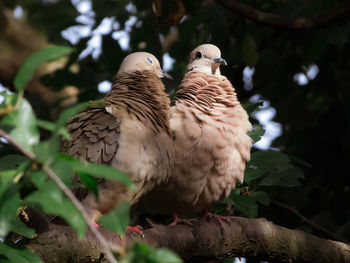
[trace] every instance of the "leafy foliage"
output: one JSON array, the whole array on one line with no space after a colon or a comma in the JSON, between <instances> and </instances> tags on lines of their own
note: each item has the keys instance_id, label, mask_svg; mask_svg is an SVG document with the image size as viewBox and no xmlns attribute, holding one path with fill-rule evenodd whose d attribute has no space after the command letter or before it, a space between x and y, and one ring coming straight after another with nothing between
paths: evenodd
<instances>
[{"instance_id":1,"label":"leafy foliage","mask_svg":"<svg viewBox=\"0 0 350 263\"><path fill-rule=\"evenodd\" d=\"M301 181L304 177L302 169L297 166L294 166L290 158L285 154L275 151L261 151L252 153L251 159L245 172L244 183L236 188L224 202L225 203L233 206L235 211L247 217L258 217L258 205L269 206L270 202L270 197L266 187L301 187Z\"/></svg>"},{"instance_id":2,"label":"leafy foliage","mask_svg":"<svg viewBox=\"0 0 350 263\"><path fill-rule=\"evenodd\" d=\"M127 202L123 202L125 203L120 204L116 209L108 214L99 218L99 222L104 226L109 229L119 234L120 235L124 235L126 230L126 227L129 225L130 221L129 213L130 209L130 204Z\"/></svg>"},{"instance_id":3,"label":"leafy foliage","mask_svg":"<svg viewBox=\"0 0 350 263\"><path fill-rule=\"evenodd\" d=\"M36 126L36 120L31 106L26 99L21 99L15 94L11 94L3 93L6 102L2 104L2 107L13 109L12 113L4 116L0 122L0 127L9 133L9 135L26 149L29 150L31 149L32 145L37 144L39 140L39 132ZM12 103L16 100L16 105Z\"/></svg>"},{"instance_id":4,"label":"leafy foliage","mask_svg":"<svg viewBox=\"0 0 350 263\"><path fill-rule=\"evenodd\" d=\"M168 249L156 249L141 243L136 242L132 245L128 252L126 256L120 259L120 263L176 263L181 263L182 261L181 259Z\"/></svg>"},{"instance_id":5,"label":"leafy foliage","mask_svg":"<svg viewBox=\"0 0 350 263\"><path fill-rule=\"evenodd\" d=\"M28 249L16 249L2 243L0 243L0 250L1 252L0 257L0 261L3 262L14 262L33 263L40 263L42 262L38 256ZM8 260L1 259L1 255L4 255Z\"/></svg>"},{"instance_id":6,"label":"leafy foliage","mask_svg":"<svg viewBox=\"0 0 350 263\"><path fill-rule=\"evenodd\" d=\"M26 60L26 61L21 68L16 76L14 80L14 85L17 90L20 91L24 89L26 85L32 78L34 74L37 67L44 63L58 58L64 55L70 54L73 50L72 48L64 46L51 46L53 47L48 47L39 51Z\"/></svg>"}]
</instances>

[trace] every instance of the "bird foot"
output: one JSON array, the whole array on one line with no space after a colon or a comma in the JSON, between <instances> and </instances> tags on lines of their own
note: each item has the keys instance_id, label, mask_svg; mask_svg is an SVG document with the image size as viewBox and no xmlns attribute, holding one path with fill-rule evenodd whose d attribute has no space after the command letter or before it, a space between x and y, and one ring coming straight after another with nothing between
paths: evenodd
<instances>
[{"instance_id":1,"label":"bird foot","mask_svg":"<svg viewBox=\"0 0 350 263\"><path fill-rule=\"evenodd\" d=\"M137 226L127 226L127 229L125 230L130 231L137 232L143 240L144 236L143 229L140 225L135 225Z\"/></svg>"},{"instance_id":2,"label":"bird foot","mask_svg":"<svg viewBox=\"0 0 350 263\"><path fill-rule=\"evenodd\" d=\"M205 217L209 220L214 219L218 224L220 228L222 234L224 234L224 222L228 224L232 223L231 222L230 217L226 216L218 215L211 213L207 211L204 213L204 217Z\"/></svg>"},{"instance_id":3,"label":"bird foot","mask_svg":"<svg viewBox=\"0 0 350 263\"><path fill-rule=\"evenodd\" d=\"M173 219L174 219L172 223L169 224L169 226L175 226L173 225L183 224L188 225L192 227L194 227L194 220L192 219L179 219L178 215L176 214L178 213L173 213Z\"/></svg>"},{"instance_id":4,"label":"bird foot","mask_svg":"<svg viewBox=\"0 0 350 263\"><path fill-rule=\"evenodd\" d=\"M94 221L92 221L93 225L97 228L101 226L102 225L100 225Z\"/></svg>"}]
</instances>

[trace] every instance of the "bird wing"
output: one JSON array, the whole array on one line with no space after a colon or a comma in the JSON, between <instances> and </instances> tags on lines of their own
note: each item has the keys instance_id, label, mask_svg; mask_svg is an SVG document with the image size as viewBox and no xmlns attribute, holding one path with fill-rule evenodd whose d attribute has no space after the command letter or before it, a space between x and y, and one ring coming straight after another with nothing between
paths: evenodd
<instances>
[{"instance_id":1,"label":"bird wing","mask_svg":"<svg viewBox=\"0 0 350 263\"><path fill-rule=\"evenodd\" d=\"M103 108L95 108L93 109L89 109L77 115L70 120L66 127L70 134L72 139L70 140L64 140L63 144L62 151L80 160L84 160L100 164L110 165L118 149L118 143L120 135L120 121L110 114ZM81 200L86 197L88 190L84 188L74 188L73 191L79 200ZM99 184L103 181L100 177ZM78 180L78 178L74 178L74 180Z\"/></svg>"}]
</instances>

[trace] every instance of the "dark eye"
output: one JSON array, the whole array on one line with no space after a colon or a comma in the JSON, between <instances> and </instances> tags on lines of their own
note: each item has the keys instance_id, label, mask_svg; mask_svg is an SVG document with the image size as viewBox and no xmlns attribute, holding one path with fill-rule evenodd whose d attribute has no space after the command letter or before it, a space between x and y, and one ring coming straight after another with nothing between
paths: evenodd
<instances>
[{"instance_id":1,"label":"dark eye","mask_svg":"<svg viewBox=\"0 0 350 263\"><path fill-rule=\"evenodd\" d=\"M202 58L202 54L199 50L196 54L196 58L199 58L197 59Z\"/></svg>"},{"instance_id":2,"label":"dark eye","mask_svg":"<svg viewBox=\"0 0 350 263\"><path fill-rule=\"evenodd\" d=\"M151 64L153 65L154 64L153 60L149 57L147 57L147 61Z\"/></svg>"}]
</instances>

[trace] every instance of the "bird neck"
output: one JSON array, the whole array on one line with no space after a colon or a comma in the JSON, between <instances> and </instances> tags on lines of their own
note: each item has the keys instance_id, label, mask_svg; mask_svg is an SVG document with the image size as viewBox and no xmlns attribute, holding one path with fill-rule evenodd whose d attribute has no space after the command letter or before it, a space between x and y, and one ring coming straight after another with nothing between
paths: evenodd
<instances>
[{"instance_id":1,"label":"bird neck","mask_svg":"<svg viewBox=\"0 0 350 263\"><path fill-rule=\"evenodd\" d=\"M200 64L192 63L187 66L187 73L192 72L202 72L207 74L221 76L221 74L219 64L214 64L204 65Z\"/></svg>"},{"instance_id":2,"label":"bird neck","mask_svg":"<svg viewBox=\"0 0 350 263\"><path fill-rule=\"evenodd\" d=\"M106 104L111 110L113 115L119 118L118 113L125 112L132 118L141 122L157 132L163 131L170 134L169 121L169 105L170 101L168 96L164 90L164 86L161 80L151 72L147 71L136 71L129 73L119 73L115 78L113 82L112 89L104 98Z\"/></svg>"},{"instance_id":3,"label":"bird neck","mask_svg":"<svg viewBox=\"0 0 350 263\"><path fill-rule=\"evenodd\" d=\"M236 93L234 88L228 79L224 76L219 76L196 71L191 71L186 74L174 99L175 103L180 103L194 107L204 112L209 113L213 113L214 106L217 111L218 105L222 105L222 109L226 108L230 108L240 104L237 99Z\"/></svg>"}]
</instances>

